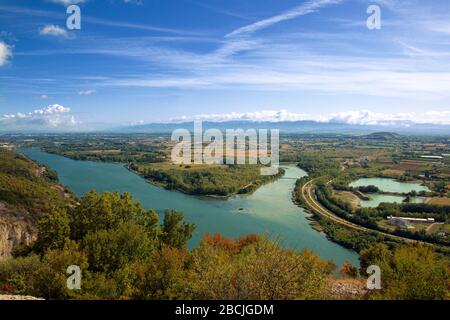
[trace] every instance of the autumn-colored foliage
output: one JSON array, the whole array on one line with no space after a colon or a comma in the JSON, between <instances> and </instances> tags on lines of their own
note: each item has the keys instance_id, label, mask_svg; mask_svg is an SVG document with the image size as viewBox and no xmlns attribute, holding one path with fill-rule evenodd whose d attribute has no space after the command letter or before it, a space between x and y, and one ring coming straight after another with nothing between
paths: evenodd
<instances>
[{"instance_id":1,"label":"autumn-colored foliage","mask_svg":"<svg viewBox=\"0 0 450 320\"><path fill-rule=\"evenodd\" d=\"M242 248L258 241L262 238L256 234L250 234L246 236L237 238L236 240L229 238L225 238L222 234L218 233L214 235L206 234L201 241L201 245L208 245L225 251L230 254L235 254L241 252Z\"/></svg>"}]
</instances>

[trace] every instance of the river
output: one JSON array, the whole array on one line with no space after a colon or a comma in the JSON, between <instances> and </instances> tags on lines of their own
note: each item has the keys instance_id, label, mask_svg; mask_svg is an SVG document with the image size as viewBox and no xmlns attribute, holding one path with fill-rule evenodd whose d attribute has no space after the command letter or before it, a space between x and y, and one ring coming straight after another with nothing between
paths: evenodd
<instances>
[{"instance_id":1,"label":"river","mask_svg":"<svg viewBox=\"0 0 450 320\"><path fill-rule=\"evenodd\" d=\"M171 191L149 184L142 178L118 164L74 160L61 156L47 153L34 149L20 149L19 151L41 164L47 165L57 171L61 183L67 186L79 196L90 190L95 189L100 192L109 191L116 191L120 193L128 192L146 208L153 208L160 214L166 209L174 209L182 211L189 222L195 223L197 227L193 237L189 244L191 248L196 246L201 238L206 233L214 234L221 233L227 237L237 237L252 233L264 234L270 237L279 239L280 245L298 250L307 248L313 251L323 258L332 261L339 266L345 261L349 261L354 265L359 265L357 253L328 240L325 235L314 230L307 219L308 214L292 202L291 195L296 179L307 174L294 165L285 165L286 174L282 178L264 185L250 195L239 195L226 199L213 199L205 197L190 196L175 191Z\"/></svg>"}]
</instances>

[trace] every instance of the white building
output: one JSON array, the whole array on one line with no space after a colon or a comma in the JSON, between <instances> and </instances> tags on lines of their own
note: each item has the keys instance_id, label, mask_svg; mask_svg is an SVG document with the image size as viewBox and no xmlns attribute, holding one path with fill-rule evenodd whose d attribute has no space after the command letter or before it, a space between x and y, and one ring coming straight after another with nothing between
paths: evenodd
<instances>
[{"instance_id":1,"label":"white building","mask_svg":"<svg viewBox=\"0 0 450 320\"><path fill-rule=\"evenodd\" d=\"M433 218L418 218L402 217L398 217L388 216L387 218L388 220L397 219L403 220L409 222L417 222L430 223L434 223L435 221L435 219Z\"/></svg>"}]
</instances>

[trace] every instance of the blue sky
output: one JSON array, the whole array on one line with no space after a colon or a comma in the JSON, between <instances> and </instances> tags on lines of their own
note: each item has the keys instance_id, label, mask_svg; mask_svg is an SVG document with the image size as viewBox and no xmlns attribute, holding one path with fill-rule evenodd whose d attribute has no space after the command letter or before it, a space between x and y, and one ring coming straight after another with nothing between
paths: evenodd
<instances>
[{"instance_id":1,"label":"blue sky","mask_svg":"<svg viewBox=\"0 0 450 320\"><path fill-rule=\"evenodd\" d=\"M367 124L398 120L450 124L450 3L446 0L421 1L417 0L264 0L139 0L0 0L0 125L7 128L43 126L63 129L199 118L215 120L237 119L292 120L308 119ZM81 7L81 30L70 31L66 27L66 7L73 2ZM376 3L381 9L381 30L370 30L366 27L367 7Z\"/></svg>"}]
</instances>

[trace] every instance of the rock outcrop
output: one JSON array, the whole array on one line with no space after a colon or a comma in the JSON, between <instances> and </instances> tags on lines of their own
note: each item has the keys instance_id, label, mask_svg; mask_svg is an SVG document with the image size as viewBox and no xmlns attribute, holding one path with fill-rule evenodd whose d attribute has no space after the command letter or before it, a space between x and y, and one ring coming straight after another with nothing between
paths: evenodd
<instances>
[{"instance_id":1,"label":"rock outcrop","mask_svg":"<svg viewBox=\"0 0 450 320\"><path fill-rule=\"evenodd\" d=\"M33 221L30 221L30 215L28 211L22 208L15 207L2 202L0 202L0 260L11 257L11 252L18 247L22 245L27 245L36 239L37 232Z\"/></svg>"},{"instance_id":2,"label":"rock outcrop","mask_svg":"<svg viewBox=\"0 0 450 320\"><path fill-rule=\"evenodd\" d=\"M330 295L333 299L342 300L363 300L367 298L369 292L363 279L337 279L335 278L330 281L329 291Z\"/></svg>"}]
</instances>

